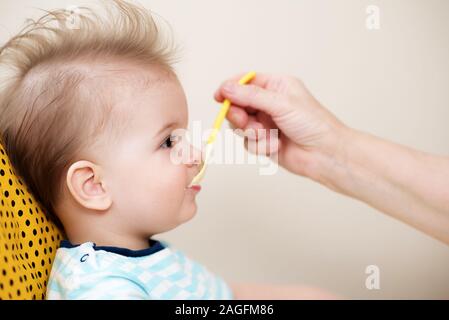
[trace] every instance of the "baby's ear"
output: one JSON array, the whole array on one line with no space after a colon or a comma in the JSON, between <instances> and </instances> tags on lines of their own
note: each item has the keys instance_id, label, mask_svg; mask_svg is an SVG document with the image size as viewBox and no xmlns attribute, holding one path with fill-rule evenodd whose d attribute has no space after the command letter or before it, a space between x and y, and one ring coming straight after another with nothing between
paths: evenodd
<instances>
[{"instance_id":1,"label":"baby's ear","mask_svg":"<svg viewBox=\"0 0 449 320\"><path fill-rule=\"evenodd\" d=\"M100 211L107 210L112 204L112 200L111 195L107 191L103 180L101 168L89 161L82 160L76 162L71 165L67 173L67 179L66 181L68 189L76 201L81 205L87 208Z\"/></svg>"}]
</instances>

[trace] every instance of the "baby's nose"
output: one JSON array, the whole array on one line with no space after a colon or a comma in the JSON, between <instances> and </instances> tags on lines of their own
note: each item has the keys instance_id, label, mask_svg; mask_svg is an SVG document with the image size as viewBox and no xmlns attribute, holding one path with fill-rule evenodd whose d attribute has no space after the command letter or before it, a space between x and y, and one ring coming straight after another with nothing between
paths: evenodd
<instances>
[{"instance_id":1,"label":"baby's nose","mask_svg":"<svg viewBox=\"0 0 449 320\"><path fill-rule=\"evenodd\" d=\"M187 164L189 167L202 165L201 164L202 162L202 155L201 150L200 150L196 148L192 145L190 145L190 150L189 154L190 154L188 163Z\"/></svg>"}]
</instances>

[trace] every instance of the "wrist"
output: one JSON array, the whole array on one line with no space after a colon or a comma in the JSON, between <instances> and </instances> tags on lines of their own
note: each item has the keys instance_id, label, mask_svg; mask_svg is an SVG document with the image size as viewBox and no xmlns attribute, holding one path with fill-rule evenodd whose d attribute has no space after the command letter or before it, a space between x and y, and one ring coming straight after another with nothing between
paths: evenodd
<instances>
[{"instance_id":1,"label":"wrist","mask_svg":"<svg viewBox=\"0 0 449 320\"><path fill-rule=\"evenodd\" d=\"M343 193L346 188L342 185L349 181L348 176L350 172L349 168L350 166L348 154L349 154L349 147L353 144L357 137L359 131L346 126L342 122L337 122L331 126L329 133L329 138L323 146L315 150L311 151L309 159L310 164L307 167L306 176L311 179L337 192Z\"/></svg>"}]
</instances>

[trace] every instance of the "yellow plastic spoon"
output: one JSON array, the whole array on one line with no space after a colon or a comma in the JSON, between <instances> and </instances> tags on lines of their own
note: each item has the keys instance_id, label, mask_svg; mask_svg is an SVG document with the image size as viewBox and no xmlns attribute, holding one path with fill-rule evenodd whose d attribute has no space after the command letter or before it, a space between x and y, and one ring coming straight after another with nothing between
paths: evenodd
<instances>
[{"instance_id":1,"label":"yellow plastic spoon","mask_svg":"<svg viewBox=\"0 0 449 320\"><path fill-rule=\"evenodd\" d=\"M207 164L209 162L211 154L213 148L213 143L216 139L217 133L218 133L230 107L231 103L228 99L225 99L223 103L219 113L215 121L213 126L213 130L210 135L207 141L206 146L205 156L204 158L203 165L200 171L193 179L189 185L189 187L194 185L198 185L204 176ZM246 84L252 80L255 77L256 73L252 71L248 73L243 77L239 80L239 84L242 85Z\"/></svg>"}]
</instances>

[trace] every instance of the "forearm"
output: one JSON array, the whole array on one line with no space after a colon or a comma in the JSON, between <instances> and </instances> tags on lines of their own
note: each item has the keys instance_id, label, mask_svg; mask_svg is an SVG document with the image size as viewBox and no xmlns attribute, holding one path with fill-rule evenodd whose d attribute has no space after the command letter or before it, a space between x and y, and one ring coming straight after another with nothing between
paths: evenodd
<instances>
[{"instance_id":1,"label":"forearm","mask_svg":"<svg viewBox=\"0 0 449 320\"><path fill-rule=\"evenodd\" d=\"M314 174L312 178L338 192L360 200L379 210L407 223L428 234L444 242L449 244L449 157L436 156L414 150L376 137L372 135L355 130L344 128L340 145L332 154L326 155L322 154L315 157L319 168Z\"/></svg>"},{"instance_id":2,"label":"forearm","mask_svg":"<svg viewBox=\"0 0 449 320\"><path fill-rule=\"evenodd\" d=\"M339 299L341 298L325 290L319 288L306 286L294 285L276 285L266 284L244 283L231 283L230 285L234 295L234 300L313 300L331 300Z\"/></svg>"}]
</instances>

